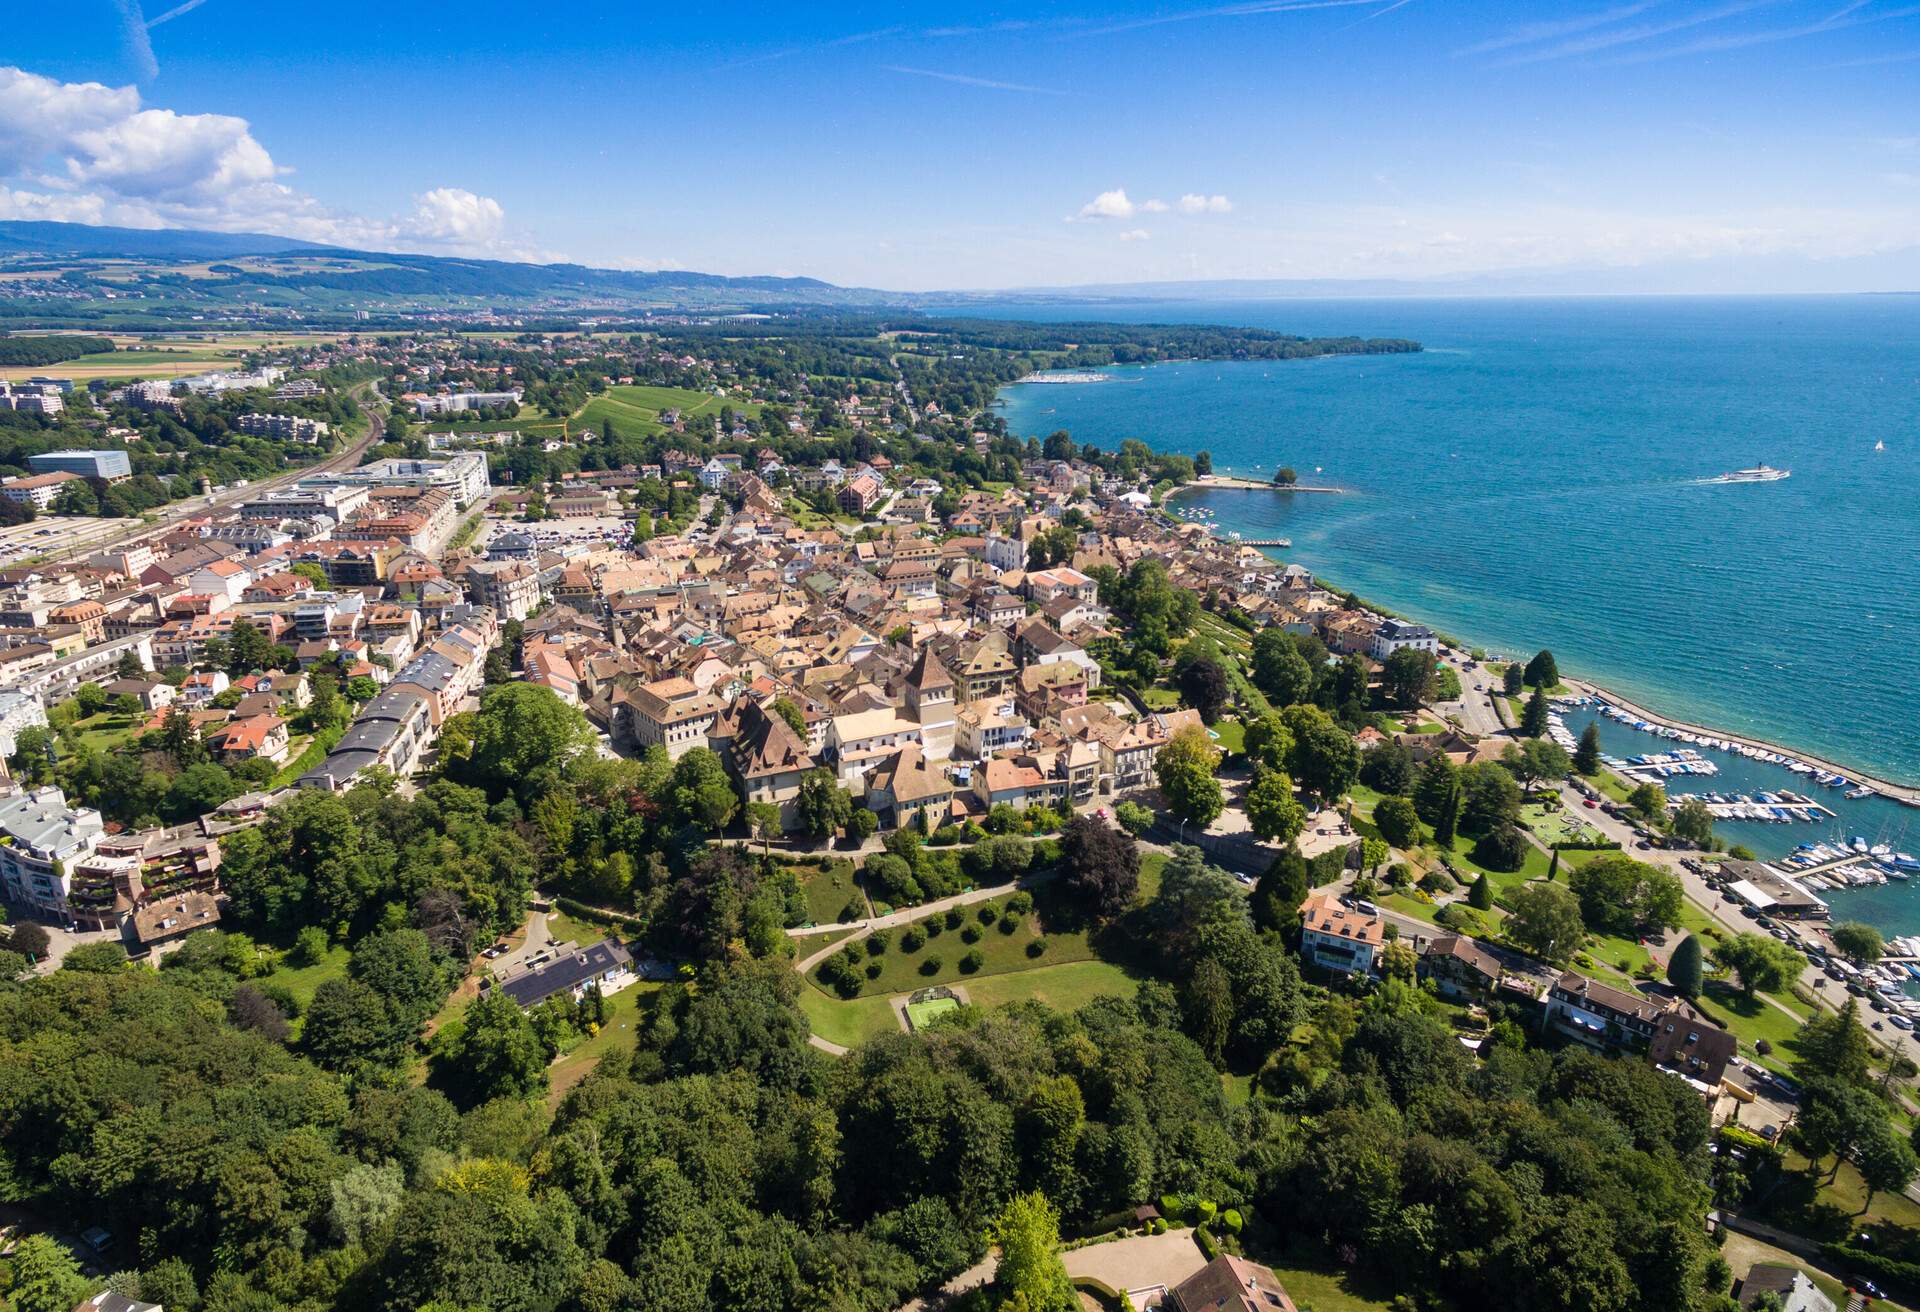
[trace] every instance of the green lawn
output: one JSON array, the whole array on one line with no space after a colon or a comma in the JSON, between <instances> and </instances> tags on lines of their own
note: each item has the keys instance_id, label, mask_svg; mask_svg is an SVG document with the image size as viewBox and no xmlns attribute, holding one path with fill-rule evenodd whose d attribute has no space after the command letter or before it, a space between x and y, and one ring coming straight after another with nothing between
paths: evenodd
<instances>
[{"instance_id":1,"label":"green lawn","mask_svg":"<svg viewBox=\"0 0 1920 1312\"><path fill-rule=\"evenodd\" d=\"M1283 1253L1274 1254L1250 1250L1250 1258L1269 1265L1297 1306L1317 1312L1388 1312L1394 1292L1379 1281L1357 1273L1342 1270L1325 1254L1305 1244L1297 1242Z\"/></svg>"},{"instance_id":2,"label":"green lawn","mask_svg":"<svg viewBox=\"0 0 1920 1312\"><path fill-rule=\"evenodd\" d=\"M615 1044L632 1044L634 1037L634 1028L644 1009L663 986L656 982L640 981L608 999L609 1009L607 1021L598 1034L584 1039L572 1048L558 1056L549 1068L549 1105L556 1105L565 1092L584 1079Z\"/></svg>"},{"instance_id":3,"label":"green lawn","mask_svg":"<svg viewBox=\"0 0 1920 1312\"><path fill-rule=\"evenodd\" d=\"M580 946L585 946L600 942L610 935L625 937L626 932L613 922L592 917L578 916L557 909L547 914L548 930L554 941L571 941Z\"/></svg>"},{"instance_id":4,"label":"green lawn","mask_svg":"<svg viewBox=\"0 0 1920 1312\"><path fill-rule=\"evenodd\" d=\"M1708 980L1704 995L1697 1004L1706 1016L1739 1038L1742 1053L1775 1071L1788 1072L1797 1053L1797 1040L1802 1021L1784 1013L1761 996L1753 999L1745 999L1729 984L1720 980ZM1763 1058L1752 1047L1759 1039L1766 1039L1774 1050ZM1782 999L1787 1005L1798 1006L1790 999Z\"/></svg>"},{"instance_id":5,"label":"green lawn","mask_svg":"<svg viewBox=\"0 0 1920 1312\"><path fill-rule=\"evenodd\" d=\"M350 953L346 945L334 945L321 960L309 966L299 967L283 964L263 978L260 982L285 988L295 997L303 1011L311 1002L319 986L328 980L345 977Z\"/></svg>"},{"instance_id":6,"label":"green lawn","mask_svg":"<svg viewBox=\"0 0 1920 1312\"><path fill-rule=\"evenodd\" d=\"M1223 751L1234 752L1243 752L1245 748L1245 726L1241 721L1234 719L1223 719L1211 727L1215 745Z\"/></svg>"},{"instance_id":7,"label":"green lawn","mask_svg":"<svg viewBox=\"0 0 1920 1312\"><path fill-rule=\"evenodd\" d=\"M961 982L975 1005L990 1008L1014 1002L1030 1000L1042 1002L1060 1011L1073 1011L1102 996L1131 996L1139 984L1119 967L1104 961L1084 960L988 977L963 978Z\"/></svg>"},{"instance_id":8,"label":"green lawn","mask_svg":"<svg viewBox=\"0 0 1920 1312\"><path fill-rule=\"evenodd\" d=\"M807 901L810 924L830 925L840 921L842 911L850 902L859 898L865 916L865 904L854 878L855 867L851 860L835 859L826 871L795 869Z\"/></svg>"},{"instance_id":9,"label":"green lawn","mask_svg":"<svg viewBox=\"0 0 1920 1312\"><path fill-rule=\"evenodd\" d=\"M1150 711L1176 710L1180 705L1180 696L1176 691L1164 688L1150 687L1141 691L1142 701Z\"/></svg>"},{"instance_id":10,"label":"green lawn","mask_svg":"<svg viewBox=\"0 0 1920 1312\"><path fill-rule=\"evenodd\" d=\"M1521 807L1521 818L1539 839L1550 846L1554 843L1596 838L1599 832L1585 819L1583 808L1550 807L1540 803L1527 803Z\"/></svg>"},{"instance_id":11,"label":"green lawn","mask_svg":"<svg viewBox=\"0 0 1920 1312\"><path fill-rule=\"evenodd\" d=\"M862 997L848 1002L828 996L809 984L800 990L798 1002L809 1021L813 1033L826 1040L847 1047L855 1047L874 1038L900 1031L888 998L882 996Z\"/></svg>"},{"instance_id":12,"label":"green lawn","mask_svg":"<svg viewBox=\"0 0 1920 1312\"><path fill-rule=\"evenodd\" d=\"M107 711L102 711L75 721L69 730L84 744L97 752L107 752L128 739L136 728L146 720L148 714L143 711L132 717L123 717Z\"/></svg>"},{"instance_id":13,"label":"green lawn","mask_svg":"<svg viewBox=\"0 0 1920 1312\"><path fill-rule=\"evenodd\" d=\"M960 909L965 919L960 927L946 927L947 912L937 913L943 929L916 952L905 951L902 941L904 927L893 930L889 946L875 959L882 965L878 977L865 980L861 997L909 992L933 984L965 983L971 988L974 980L1003 973L1024 971L1051 964L1088 960L1094 955L1084 931L1039 934L1040 923L1036 912L1020 920L1013 933L1005 933L1000 923L983 927L977 915L985 907L1002 913L1009 898L1004 897ZM962 957L976 949L984 959L979 969L969 975L959 968ZM1047 945L1042 957L1028 956L1027 945L1044 936ZM977 942L968 944L962 936L967 925L984 930ZM926 963L937 958L941 965L931 973L925 973ZM810 972L809 986L821 987ZM924 925L933 917L923 917L913 923Z\"/></svg>"},{"instance_id":14,"label":"green lawn","mask_svg":"<svg viewBox=\"0 0 1920 1312\"><path fill-rule=\"evenodd\" d=\"M759 404L686 389L650 386L615 386L590 401L572 417L576 426L596 428L609 419L618 431L629 434L648 435L664 431L660 414L667 409L678 409L686 419L696 419L718 414L722 407L729 406L742 414L758 414Z\"/></svg>"}]
</instances>

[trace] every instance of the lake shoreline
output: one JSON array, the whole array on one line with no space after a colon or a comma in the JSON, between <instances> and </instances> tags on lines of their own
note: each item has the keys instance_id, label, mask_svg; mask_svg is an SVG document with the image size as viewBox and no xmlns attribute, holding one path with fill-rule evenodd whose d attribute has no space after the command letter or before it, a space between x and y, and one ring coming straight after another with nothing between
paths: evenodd
<instances>
[{"instance_id":1,"label":"lake shoreline","mask_svg":"<svg viewBox=\"0 0 1920 1312\"><path fill-rule=\"evenodd\" d=\"M1920 809L1920 789L1891 782L1855 768L1776 743L1750 736L1733 733L1660 714L1587 679L1563 675L1563 682L1569 687L1633 714L1650 723L1706 737L1718 739L1793 758L1827 772L1845 775L1857 784L1869 786L1886 799Z\"/></svg>"},{"instance_id":2,"label":"lake shoreline","mask_svg":"<svg viewBox=\"0 0 1920 1312\"><path fill-rule=\"evenodd\" d=\"M1350 489L1332 486L1295 484L1287 485L1223 475L1203 475L1167 493L1169 498L1186 491L1227 490L1259 490L1283 493L1346 494Z\"/></svg>"}]
</instances>

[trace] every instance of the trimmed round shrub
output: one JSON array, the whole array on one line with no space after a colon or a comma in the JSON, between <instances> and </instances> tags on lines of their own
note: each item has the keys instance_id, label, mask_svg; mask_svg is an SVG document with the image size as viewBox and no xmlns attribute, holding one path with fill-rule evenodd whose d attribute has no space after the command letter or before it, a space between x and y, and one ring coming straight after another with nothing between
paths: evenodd
<instances>
[{"instance_id":1,"label":"trimmed round shrub","mask_svg":"<svg viewBox=\"0 0 1920 1312\"><path fill-rule=\"evenodd\" d=\"M980 907L976 914L978 921L984 926L991 926L999 916L999 911L989 903Z\"/></svg>"},{"instance_id":2,"label":"trimmed round shrub","mask_svg":"<svg viewBox=\"0 0 1920 1312\"><path fill-rule=\"evenodd\" d=\"M908 953L917 952L925 945L928 935L928 930L917 923L906 927L902 933L900 943L902 951Z\"/></svg>"},{"instance_id":3,"label":"trimmed round shrub","mask_svg":"<svg viewBox=\"0 0 1920 1312\"><path fill-rule=\"evenodd\" d=\"M875 929L866 939L869 955L877 956L885 953L891 943L892 933L889 929Z\"/></svg>"},{"instance_id":4,"label":"trimmed round shrub","mask_svg":"<svg viewBox=\"0 0 1920 1312\"><path fill-rule=\"evenodd\" d=\"M1163 1218L1156 1218L1151 1225L1151 1232L1156 1235L1165 1234L1168 1230L1168 1222Z\"/></svg>"},{"instance_id":5,"label":"trimmed round shrub","mask_svg":"<svg viewBox=\"0 0 1920 1312\"><path fill-rule=\"evenodd\" d=\"M936 954L928 956L922 960L919 969L923 975L935 975L940 971L943 963L941 957Z\"/></svg>"},{"instance_id":6,"label":"trimmed round shrub","mask_svg":"<svg viewBox=\"0 0 1920 1312\"><path fill-rule=\"evenodd\" d=\"M1230 1208L1220 1213L1220 1223L1230 1234L1237 1234L1241 1232L1244 1222L1243 1216L1239 1210Z\"/></svg>"},{"instance_id":7,"label":"trimmed round shrub","mask_svg":"<svg viewBox=\"0 0 1920 1312\"><path fill-rule=\"evenodd\" d=\"M1216 1204L1209 1200L1200 1200L1195 1203L1193 1210L1193 1219L1197 1225L1202 1226L1210 1224L1216 1215L1218 1210Z\"/></svg>"},{"instance_id":8,"label":"trimmed round shrub","mask_svg":"<svg viewBox=\"0 0 1920 1312\"><path fill-rule=\"evenodd\" d=\"M883 963L876 959L870 959L865 969L865 973L868 979L877 979L883 971Z\"/></svg>"},{"instance_id":9,"label":"trimmed round shrub","mask_svg":"<svg viewBox=\"0 0 1920 1312\"><path fill-rule=\"evenodd\" d=\"M1026 916L1032 912L1034 904L1032 895L1024 890L1011 895L1006 904L1006 910L1008 914L1015 916Z\"/></svg>"},{"instance_id":10,"label":"trimmed round shrub","mask_svg":"<svg viewBox=\"0 0 1920 1312\"><path fill-rule=\"evenodd\" d=\"M1031 940L1026 947L1026 953L1029 957L1036 958L1043 956L1047 949L1047 940L1042 937Z\"/></svg>"},{"instance_id":11,"label":"trimmed round shrub","mask_svg":"<svg viewBox=\"0 0 1920 1312\"><path fill-rule=\"evenodd\" d=\"M863 918L866 912L865 905L859 897L853 897L845 904L840 911L837 918L839 923L849 923Z\"/></svg>"},{"instance_id":12,"label":"trimmed round shrub","mask_svg":"<svg viewBox=\"0 0 1920 1312\"><path fill-rule=\"evenodd\" d=\"M979 926L970 924L961 930L961 938L965 943L972 944L979 942L984 933Z\"/></svg>"},{"instance_id":13,"label":"trimmed round shrub","mask_svg":"<svg viewBox=\"0 0 1920 1312\"><path fill-rule=\"evenodd\" d=\"M1012 936L1020 927L1020 920L1011 916L1001 918L998 927L1003 935Z\"/></svg>"},{"instance_id":14,"label":"trimmed round shrub","mask_svg":"<svg viewBox=\"0 0 1920 1312\"><path fill-rule=\"evenodd\" d=\"M963 910L959 907L949 908L945 915L945 924L948 929L957 929L964 923L966 918Z\"/></svg>"},{"instance_id":15,"label":"trimmed round shrub","mask_svg":"<svg viewBox=\"0 0 1920 1312\"><path fill-rule=\"evenodd\" d=\"M971 974L981 969L985 963L984 955L978 949L968 951L962 956L959 962L959 969L964 973Z\"/></svg>"},{"instance_id":16,"label":"trimmed round shrub","mask_svg":"<svg viewBox=\"0 0 1920 1312\"><path fill-rule=\"evenodd\" d=\"M930 917L920 924L926 938L932 938L937 937L944 932L945 926L943 920L938 917Z\"/></svg>"}]
</instances>

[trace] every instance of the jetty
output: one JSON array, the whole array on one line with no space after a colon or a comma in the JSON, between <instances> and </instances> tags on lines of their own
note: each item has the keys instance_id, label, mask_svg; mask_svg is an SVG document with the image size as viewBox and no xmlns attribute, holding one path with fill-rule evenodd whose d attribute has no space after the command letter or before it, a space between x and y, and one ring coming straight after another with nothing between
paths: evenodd
<instances>
[{"instance_id":1,"label":"jetty","mask_svg":"<svg viewBox=\"0 0 1920 1312\"><path fill-rule=\"evenodd\" d=\"M1321 494L1343 494L1347 489L1326 485L1286 484L1227 475L1210 474L1202 475L1174 490L1168 495L1177 495L1184 491L1221 489L1228 490L1256 490Z\"/></svg>"},{"instance_id":2,"label":"jetty","mask_svg":"<svg viewBox=\"0 0 1920 1312\"><path fill-rule=\"evenodd\" d=\"M1648 723L1695 735L1715 744L1725 742L1798 761L1830 775L1843 775L1856 784L1867 786L1880 795L1910 807L1920 808L1920 789L1897 784L1803 753L1796 753L1772 743L1659 715L1589 680L1567 677L1562 681L1581 694L1631 713Z\"/></svg>"},{"instance_id":3,"label":"jetty","mask_svg":"<svg viewBox=\"0 0 1920 1312\"><path fill-rule=\"evenodd\" d=\"M1293 546L1290 538L1247 538L1243 537L1234 540L1234 545L1261 548L1259 547L1287 548Z\"/></svg>"}]
</instances>

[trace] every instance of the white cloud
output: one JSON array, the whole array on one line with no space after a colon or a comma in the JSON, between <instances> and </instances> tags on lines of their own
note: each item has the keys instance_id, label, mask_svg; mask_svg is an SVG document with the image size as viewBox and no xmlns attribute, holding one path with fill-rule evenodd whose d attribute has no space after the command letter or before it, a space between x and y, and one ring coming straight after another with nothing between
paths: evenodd
<instances>
[{"instance_id":1,"label":"white cloud","mask_svg":"<svg viewBox=\"0 0 1920 1312\"><path fill-rule=\"evenodd\" d=\"M1144 241L1150 239L1151 234L1145 229L1136 228L1124 231L1119 234L1119 239L1123 242L1129 242Z\"/></svg>"},{"instance_id":2,"label":"white cloud","mask_svg":"<svg viewBox=\"0 0 1920 1312\"><path fill-rule=\"evenodd\" d=\"M1189 214L1212 213L1226 213L1231 211L1233 207L1229 199L1223 195L1206 195L1189 193L1180 197L1179 206L1182 212Z\"/></svg>"},{"instance_id":3,"label":"white cloud","mask_svg":"<svg viewBox=\"0 0 1920 1312\"><path fill-rule=\"evenodd\" d=\"M414 212L402 220L379 220L336 210L281 180L291 171L277 164L243 118L143 107L137 88L65 83L15 68L0 66L0 217L53 219L143 228L181 227L260 232L365 249L408 249L521 259L556 258L513 245L499 202L461 188L433 187L416 198Z\"/></svg>"},{"instance_id":4,"label":"white cloud","mask_svg":"<svg viewBox=\"0 0 1920 1312\"><path fill-rule=\"evenodd\" d=\"M1129 198L1123 188L1117 188L1100 194L1081 208L1076 217L1083 219L1122 219L1132 217L1138 207Z\"/></svg>"},{"instance_id":5,"label":"white cloud","mask_svg":"<svg viewBox=\"0 0 1920 1312\"><path fill-rule=\"evenodd\" d=\"M465 189L441 187L431 190L417 198L416 209L404 226L407 233L430 240L480 248L491 246L499 241L504 227L504 211L497 201Z\"/></svg>"},{"instance_id":6,"label":"white cloud","mask_svg":"<svg viewBox=\"0 0 1920 1312\"><path fill-rule=\"evenodd\" d=\"M1141 214L1170 212L1176 206L1158 198L1134 202L1123 188L1116 188L1100 194L1081 208L1069 221L1082 220L1129 219ZM1176 205L1185 214L1226 213L1232 211L1232 204L1226 196L1191 193L1181 197Z\"/></svg>"}]
</instances>

